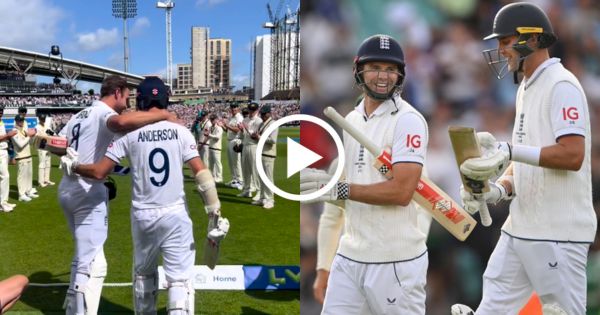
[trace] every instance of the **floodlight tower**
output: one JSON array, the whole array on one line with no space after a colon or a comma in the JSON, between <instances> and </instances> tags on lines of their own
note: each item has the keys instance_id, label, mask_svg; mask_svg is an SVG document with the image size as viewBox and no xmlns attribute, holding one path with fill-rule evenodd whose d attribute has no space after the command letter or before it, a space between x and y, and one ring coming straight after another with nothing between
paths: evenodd
<instances>
[{"instance_id":1,"label":"floodlight tower","mask_svg":"<svg viewBox=\"0 0 600 315\"><path fill-rule=\"evenodd\" d=\"M128 72L129 52L128 42L127 19L130 18L134 18L137 14L137 9L136 0L112 0L112 8L113 16L117 18L123 18L124 49L124 72Z\"/></svg>"},{"instance_id":2,"label":"floodlight tower","mask_svg":"<svg viewBox=\"0 0 600 315\"><path fill-rule=\"evenodd\" d=\"M166 33L167 55L167 74L166 78L167 84L171 85L173 84L172 71L172 46L171 23L171 11L174 7L174 2L171 0L166 0L165 2L161 1L157 2L156 7L160 9L165 9L166 17Z\"/></svg>"}]
</instances>

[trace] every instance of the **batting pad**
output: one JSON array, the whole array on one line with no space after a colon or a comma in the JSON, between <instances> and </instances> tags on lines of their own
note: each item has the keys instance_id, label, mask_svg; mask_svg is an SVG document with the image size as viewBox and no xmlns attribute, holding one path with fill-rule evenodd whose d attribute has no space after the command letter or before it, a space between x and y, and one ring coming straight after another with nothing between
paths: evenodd
<instances>
[{"instance_id":1,"label":"batting pad","mask_svg":"<svg viewBox=\"0 0 600 315\"><path fill-rule=\"evenodd\" d=\"M205 204L205 209L208 213L215 210L220 209L220 201L219 201L215 183L214 179L212 175L208 169L203 169L196 174L195 177L198 192L200 193Z\"/></svg>"}]
</instances>

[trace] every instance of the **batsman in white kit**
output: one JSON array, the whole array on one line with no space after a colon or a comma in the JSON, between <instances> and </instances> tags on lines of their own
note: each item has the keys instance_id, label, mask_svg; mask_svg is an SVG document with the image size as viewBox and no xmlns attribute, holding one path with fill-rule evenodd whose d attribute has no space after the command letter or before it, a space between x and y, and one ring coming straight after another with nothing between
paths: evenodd
<instances>
[{"instance_id":1,"label":"batsman in white kit","mask_svg":"<svg viewBox=\"0 0 600 315\"><path fill-rule=\"evenodd\" d=\"M105 178L122 159L127 158L130 164L132 180L132 204L131 209L132 231L134 246L134 305L136 314L157 314L158 267L159 255L162 255L168 290L167 314L194 314L193 268L195 261L195 247L192 225L188 212L184 190L183 164L187 163L195 176L198 191L202 197L209 219L208 238L218 244L225 236L230 228L228 220L220 217L220 204L213 177L200 159L192 133L182 125L167 121L161 121L141 128L127 134L114 141L109 147L104 158L94 164L82 164L78 162L77 155L69 149L66 156L62 157L61 162L67 171L73 171L83 176L98 179ZM148 77L138 85L137 107L139 111L157 112L166 109L168 104L168 90L163 81L156 77Z\"/></svg>"},{"instance_id":2,"label":"batsman in white kit","mask_svg":"<svg viewBox=\"0 0 600 315\"><path fill-rule=\"evenodd\" d=\"M511 144L497 141L488 132L478 133L479 142L483 149L483 157L465 160L460 167L462 175L478 180L486 180L502 175L496 182L490 182L491 191L479 197L462 191L462 197L467 209L477 211L479 200L495 203L501 200L510 200L510 213L502 228L501 236L490 258L483 276L483 292L481 302L475 313L489 315L517 314L535 290L540 299L545 315L565 314L574 315L586 315L586 268L588 251L595 237L597 221L592 201L591 172L591 141L590 118L586 96L577 78L563 66L558 58L550 58L548 49L556 40L550 21L544 12L534 4L521 2L503 6L495 17L492 34L484 39L498 39L498 48L484 52L489 64L499 79L512 70L516 85L519 75L524 75L517 92L516 115ZM474 314L466 305L457 304L452 307L452 314Z\"/></svg>"},{"instance_id":3,"label":"batsman in white kit","mask_svg":"<svg viewBox=\"0 0 600 315\"><path fill-rule=\"evenodd\" d=\"M379 147L391 149L393 179L388 179L372 166L376 159L359 142L344 131L345 165L346 179L338 182L331 191L313 201L342 202L345 209L345 227L336 255L331 266L322 314L381 314L424 315L426 295L425 289L428 260L426 242L427 232L420 228L418 218L420 213L412 199L421 176L428 140L427 124L423 116L400 96L405 74L404 56L398 41L386 35L375 35L366 39L360 46L354 61L354 72L356 83L364 91L364 98L345 119L360 130ZM301 194L313 193L329 182L331 176L328 172L312 169L301 170Z\"/></svg>"},{"instance_id":4,"label":"batsman in white kit","mask_svg":"<svg viewBox=\"0 0 600 315\"><path fill-rule=\"evenodd\" d=\"M75 251L71 267L71 278L65 301L66 314L85 315L97 314L103 283L107 270L107 266L103 249L103 245L107 237L108 211L108 192L103 179L94 179L77 176L63 176L58 191L59 201L74 239ZM129 90L126 79L116 76L106 77L101 88L101 99L72 117L60 133L66 135L70 151L76 152L80 163L93 163L99 161L104 155L108 146L118 132L127 132L150 123L166 119L177 119L165 110L158 113L134 112L119 114L126 109Z\"/></svg>"}]
</instances>

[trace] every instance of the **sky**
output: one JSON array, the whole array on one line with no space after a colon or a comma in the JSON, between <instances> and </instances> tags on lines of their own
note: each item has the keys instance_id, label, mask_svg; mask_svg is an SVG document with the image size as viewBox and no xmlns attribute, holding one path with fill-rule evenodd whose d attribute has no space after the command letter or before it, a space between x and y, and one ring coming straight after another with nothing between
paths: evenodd
<instances>
[{"instance_id":1,"label":"sky","mask_svg":"<svg viewBox=\"0 0 600 315\"><path fill-rule=\"evenodd\" d=\"M0 46L4 46L48 54L51 45L59 45L64 58L82 61L123 71L123 20L112 17L112 0L0 0ZM210 27L210 38L227 38L232 40L232 81L236 90L248 85L250 81L251 45L255 37L269 33L267 29L262 28L262 24L269 19L266 4L269 3L275 12L280 0L174 0L175 6L172 12L173 69L179 63L190 63L191 31L192 26ZM129 38L129 72L140 75L160 75L166 73L166 26L164 9L155 8L156 0L137 0L137 17L128 20ZM280 16L289 8L294 11L298 8L299 0L282 0ZM80 82L76 87L85 91L88 87L95 88L95 84Z\"/></svg>"}]
</instances>

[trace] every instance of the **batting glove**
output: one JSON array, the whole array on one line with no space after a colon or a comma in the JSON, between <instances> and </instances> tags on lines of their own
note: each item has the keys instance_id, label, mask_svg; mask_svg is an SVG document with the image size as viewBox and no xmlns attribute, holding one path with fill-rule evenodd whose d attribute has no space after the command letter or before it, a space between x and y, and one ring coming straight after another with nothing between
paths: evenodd
<instances>
[{"instance_id":1,"label":"batting glove","mask_svg":"<svg viewBox=\"0 0 600 315\"><path fill-rule=\"evenodd\" d=\"M218 217L217 227L208 232L207 237L212 240L216 242L217 242L223 239L227 234L229 230L230 226L230 224L227 218Z\"/></svg>"},{"instance_id":2,"label":"batting glove","mask_svg":"<svg viewBox=\"0 0 600 315\"><path fill-rule=\"evenodd\" d=\"M305 169L300 172L300 193L304 195L316 192L330 182L332 177L333 176L322 170L316 169ZM349 184L344 181L338 181L333 188L321 196L305 202L311 203L318 202L329 202L341 200L345 200L349 198Z\"/></svg>"},{"instance_id":3,"label":"batting glove","mask_svg":"<svg viewBox=\"0 0 600 315\"><path fill-rule=\"evenodd\" d=\"M474 312L469 306L461 304L453 304L451 308L451 315L474 315Z\"/></svg>"},{"instance_id":4,"label":"batting glove","mask_svg":"<svg viewBox=\"0 0 600 315\"><path fill-rule=\"evenodd\" d=\"M75 149L69 147L66 151L66 155L65 155L61 157L61 161L60 163L61 167L67 176L73 176L75 173L75 168L79 165L78 156L78 152L74 150Z\"/></svg>"},{"instance_id":5,"label":"batting glove","mask_svg":"<svg viewBox=\"0 0 600 315\"><path fill-rule=\"evenodd\" d=\"M490 181L488 183L490 190L482 194L473 194L465 190L462 184L460 188L460 193L463 204L464 209L472 215L478 212L482 206L486 203L495 204L503 200L507 200L511 199L511 196L508 196L507 192L504 186Z\"/></svg>"},{"instance_id":6,"label":"batting glove","mask_svg":"<svg viewBox=\"0 0 600 315\"><path fill-rule=\"evenodd\" d=\"M506 142L497 142L493 135L487 132L479 132L477 134L480 145L483 150L481 157L468 159L461 164L460 169L461 173L467 177L476 180L485 180L502 175L510 163L511 155L511 146Z\"/></svg>"}]
</instances>

